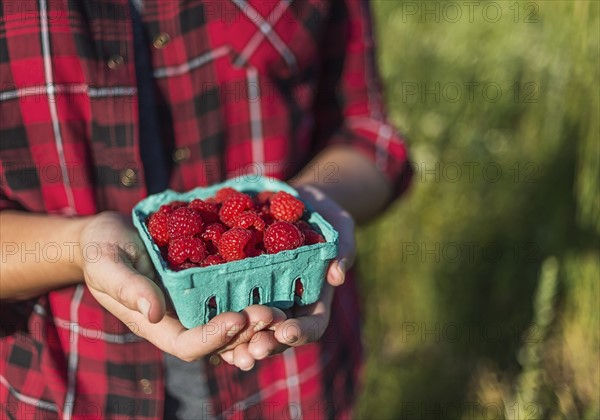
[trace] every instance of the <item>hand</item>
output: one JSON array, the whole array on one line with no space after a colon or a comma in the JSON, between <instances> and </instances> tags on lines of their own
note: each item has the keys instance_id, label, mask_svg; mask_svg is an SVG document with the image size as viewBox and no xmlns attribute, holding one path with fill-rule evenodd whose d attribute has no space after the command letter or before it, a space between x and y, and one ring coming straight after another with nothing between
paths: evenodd
<instances>
[{"instance_id":1,"label":"hand","mask_svg":"<svg viewBox=\"0 0 600 420\"><path fill-rule=\"evenodd\" d=\"M221 350L220 354L223 360L244 370L248 370L253 367L256 361L281 352L291 346L295 347L318 340L325 331L330 319L330 309L335 287L344 283L346 271L352 266L355 257L354 222L352 216L316 187L306 185L297 188L302 198L311 204L316 211L332 224L339 234L338 257L330 263L326 276L327 282L324 286L319 300L314 304L302 307L294 307L287 312L290 318L282 322L273 323L270 327L256 332L247 343L240 344L234 349L227 347Z\"/></svg>"},{"instance_id":2,"label":"hand","mask_svg":"<svg viewBox=\"0 0 600 420\"><path fill-rule=\"evenodd\" d=\"M196 360L214 352L226 345L239 333L249 327L258 325L260 329L270 327L285 318L281 311L256 304L239 313L229 312L220 314L211 320L208 324L187 330L172 312L166 310L165 299L163 293L154 281L155 274L152 263L138 235L122 216L111 212L105 212L93 217L83 228L80 234L80 245L85 254L78 262L82 269L86 283L91 293L100 304L124 323L136 334L146 339L162 350L186 361Z\"/></svg>"}]
</instances>

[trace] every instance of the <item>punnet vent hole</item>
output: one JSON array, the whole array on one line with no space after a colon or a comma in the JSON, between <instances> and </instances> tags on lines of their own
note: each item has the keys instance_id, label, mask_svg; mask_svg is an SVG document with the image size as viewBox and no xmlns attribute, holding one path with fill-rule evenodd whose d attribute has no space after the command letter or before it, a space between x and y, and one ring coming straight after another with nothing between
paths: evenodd
<instances>
[{"instance_id":1,"label":"punnet vent hole","mask_svg":"<svg viewBox=\"0 0 600 420\"><path fill-rule=\"evenodd\" d=\"M260 292L258 287L252 288L251 299L252 304L260 304Z\"/></svg>"},{"instance_id":2,"label":"punnet vent hole","mask_svg":"<svg viewBox=\"0 0 600 420\"><path fill-rule=\"evenodd\" d=\"M207 306L208 318L209 320L215 317L217 313L217 302L215 296L211 296L208 300L206 304Z\"/></svg>"},{"instance_id":3,"label":"punnet vent hole","mask_svg":"<svg viewBox=\"0 0 600 420\"><path fill-rule=\"evenodd\" d=\"M302 282L300 278L297 278L295 282L295 289L294 293L296 297L301 298L302 298L304 291L304 287Z\"/></svg>"}]
</instances>

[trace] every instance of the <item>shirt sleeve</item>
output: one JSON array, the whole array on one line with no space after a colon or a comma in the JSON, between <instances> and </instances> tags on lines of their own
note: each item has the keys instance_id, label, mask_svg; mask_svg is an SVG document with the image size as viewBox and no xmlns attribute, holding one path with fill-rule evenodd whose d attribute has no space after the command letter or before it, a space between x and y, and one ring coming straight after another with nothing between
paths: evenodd
<instances>
[{"instance_id":1,"label":"shirt sleeve","mask_svg":"<svg viewBox=\"0 0 600 420\"><path fill-rule=\"evenodd\" d=\"M21 206L17 203L9 198L5 192L5 188L2 183L2 180L0 180L0 211L5 210L22 210L22 206Z\"/></svg>"},{"instance_id":2,"label":"shirt sleeve","mask_svg":"<svg viewBox=\"0 0 600 420\"><path fill-rule=\"evenodd\" d=\"M407 149L403 137L388 122L384 107L381 85L375 59L375 48L372 33L372 22L369 0L334 0L332 6L329 25L323 35L322 52L322 63L314 109L317 134L317 140L321 146L340 144L351 146L364 155L388 178L394 188L394 198L400 195L408 186L413 173L408 157Z\"/></svg>"}]
</instances>

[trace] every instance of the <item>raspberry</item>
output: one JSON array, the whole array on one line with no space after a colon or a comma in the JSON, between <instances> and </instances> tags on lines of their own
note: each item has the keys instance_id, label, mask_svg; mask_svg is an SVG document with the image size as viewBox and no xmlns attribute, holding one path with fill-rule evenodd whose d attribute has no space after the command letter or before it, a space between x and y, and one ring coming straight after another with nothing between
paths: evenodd
<instances>
[{"instance_id":1,"label":"raspberry","mask_svg":"<svg viewBox=\"0 0 600 420\"><path fill-rule=\"evenodd\" d=\"M275 220L271 214L269 213L265 214L261 214L261 217L263 221L264 221L266 226L268 226L274 223L275 221Z\"/></svg>"},{"instance_id":2,"label":"raspberry","mask_svg":"<svg viewBox=\"0 0 600 420\"><path fill-rule=\"evenodd\" d=\"M319 243L323 243L326 242L323 236L317 232L311 229L306 229L308 230L301 230L305 237L304 245L311 245Z\"/></svg>"},{"instance_id":3,"label":"raspberry","mask_svg":"<svg viewBox=\"0 0 600 420\"><path fill-rule=\"evenodd\" d=\"M295 223L295 224L301 231L308 230L313 230L313 228L310 224L303 220L300 220Z\"/></svg>"},{"instance_id":4,"label":"raspberry","mask_svg":"<svg viewBox=\"0 0 600 420\"><path fill-rule=\"evenodd\" d=\"M234 221L234 227L240 227L245 229L249 229L251 227L258 231L263 231L266 226L265 222L256 211L245 211L238 215Z\"/></svg>"},{"instance_id":5,"label":"raspberry","mask_svg":"<svg viewBox=\"0 0 600 420\"><path fill-rule=\"evenodd\" d=\"M202 218L198 213L191 209L186 207L181 207L171 212L167 225L168 231L170 238L186 237L190 237L201 231L203 224Z\"/></svg>"},{"instance_id":6,"label":"raspberry","mask_svg":"<svg viewBox=\"0 0 600 420\"><path fill-rule=\"evenodd\" d=\"M256 203L261 205L268 204L270 199L275 193L276 192L270 191L261 191L263 192L259 192L255 198Z\"/></svg>"},{"instance_id":7,"label":"raspberry","mask_svg":"<svg viewBox=\"0 0 600 420\"><path fill-rule=\"evenodd\" d=\"M253 245L254 247L258 247L264 249L263 242L264 237L264 233L263 231L255 230L250 230L253 234L253 239L252 237Z\"/></svg>"},{"instance_id":8,"label":"raspberry","mask_svg":"<svg viewBox=\"0 0 600 420\"><path fill-rule=\"evenodd\" d=\"M253 209L254 205L251 198L247 195L242 193L237 192L234 194L232 193L224 202L219 212L220 219L227 227L233 227L235 223L235 219L243 212L247 210Z\"/></svg>"},{"instance_id":9,"label":"raspberry","mask_svg":"<svg viewBox=\"0 0 600 420\"><path fill-rule=\"evenodd\" d=\"M204 267L221 264L225 262L225 261L220 255L214 254L215 255L210 255L205 258L200 265L200 266Z\"/></svg>"},{"instance_id":10,"label":"raspberry","mask_svg":"<svg viewBox=\"0 0 600 420\"><path fill-rule=\"evenodd\" d=\"M230 195L238 193L238 191L230 187L225 187L216 192L215 197L216 202L219 203L224 203L226 200Z\"/></svg>"},{"instance_id":11,"label":"raspberry","mask_svg":"<svg viewBox=\"0 0 600 420\"><path fill-rule=\"evenodd\" d=\"M246 258L248 254L246 249L249 244L251 249L253 244L252 238L253 236L251 231L241 228L233 228L222 235L218 243L218 248L219 252L225 261L233 261Z\"/></svg>"},{"instance_id":12,"label":"raspberry","mask_svg":"<svg viewBox=\"0 0 600 420\"><path fill-rule=\"evenodd\" d=\"M185 261L185 262L179 265L174 266L171 268L175 271L181 271L185 269L192 268L200 267L201 265L189 261Z\"/></svg>"},{"instance_id":13,"label":"raspberry","mask_svg":"<svg viewBox=\"0 0 600 420\"><path fill-rule=\"evenodd\" d=\"M188 208L190 208L197 212L205 223L211 223L219 221L218 208L216 204L206 202L200 199L195 199L188 204Z\"/></svg>"},{"instance_id":14,"label":"raspberry","mask_svg":"<svg viewBox=\"0 0 600 420\"><path fill-rule=\"evenodd\" d=\"M305 208L304 203L287 192L281 191L273 195L270 200L270 210L272 215L278 220L290 222L296 222L301 218Z\"/></svg>"},{"instance_id":15,"label":"raspberry","mask_svg":"<svg viewBox=\"0 0 600 420\"><path fill-rule=\"evenodd\" d=\"M302 283L299 278L295 284L295 296L302 297L304 292L304 288Z\"/></svg>"},{"instance_id":16,"label":"raspberry","mask_svg":"<svg viewBox=\"0 0 600 420\"><path fill-rule=\"evenodd\" d=\"M197 263L201 262L206 256L206 250L204 244L200 238L175 238L169 244L168 255L168 259L170 263L176 266L180 265L189 260L190 262Z\"/></svg>"},{"instance_id":17,"label":"raspberry","mask_svg":"<svg viewBox=\"0 0 600 420\"><path fill-rule=\"evenodd\" d=\"M205 227L204 231L201 235L201 238L206 242L211 242L216 245L220 239L223 233L227 231L227 229L222 223L216 222L218 223L213 223L209 224Z\"/></svg>"},{"instance_id":18,"label":"raspberry","mask_svg":"<svg viewBox=\"0 0 600 420\"><path fill-rule=\"evenodd\" d=\"M303 220L300 220L295 224L304 235L305 239L304 245L310 245L318 243L322 243L326 242L323 236L314 230L310 224Z\"/></svg>"},{"instance_id":19,"label":"raspberry","mask_svg":"<svg viewBox=\"0 0 600 420\"><path fill-rule=\"evenodd\" d=\"M163 205L159 208L159 212L165 213L168 214L172 213L175 209L185 206L188 203L181 201L174 201L170 203Z\"/></svg>"},{"instance_id":20,"label":"raspberry","mask_svg":"<svg viewBox=\"0 0 600 420\"><path fill-rule=\"evenodd\" d=\"M167 226L168 221L169 217L168 215L169 214L159 211L150 216L147 223L148 229L150 235L154 241L158 246L166 246L169 241L169 236Z\"/></svg>"},{"instance_id":21,"label":"raspberry","mask_svg":"<svg viewBox=\"0 0 600 420\"><path fill-rule=\"evenodd\" d=\"M269 226L264 233L264 244L266 251L270 254L274 254L282 251L295 249L303 245L304 241L304 236L300 230L293 224L283 221L278 221Z\"/></svg>"},{"instance_id":22,"label":"raspberry","mask_svg":"<svg viewBox=\"0 0 600 420\"><path fill-rule=\"evenodd\" d=\"M254 248L252 248L247 250L248 257L256 257L265 254L265 251L260 249Z\"/></svg>"}]
</instances>

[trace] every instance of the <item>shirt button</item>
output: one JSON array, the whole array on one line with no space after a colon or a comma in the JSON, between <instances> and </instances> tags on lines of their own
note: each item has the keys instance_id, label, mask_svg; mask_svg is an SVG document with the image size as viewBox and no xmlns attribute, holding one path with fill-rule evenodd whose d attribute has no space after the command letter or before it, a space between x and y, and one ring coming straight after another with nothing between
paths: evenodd
<instances>
[{"instance_id":1,"label":"shirt button","mask_svg":"<svg viewBox=\"0 0 600 420\"><path fill-rule=\"evenodd\" d=\"M189 159L190 155L190 149L187 147L181 147L176 149L173 153L172 158L175 163L180 163Z\"/></svg>"},{"instance_id":2,"label":"shirt button","mask_svg":"<svg viewBox=\"0 0 600 420\"><path fill-rule=\"evenodd\" d=\"M133 186L137 181L137 175L134 169L130 168L129 168L122 170L120 173L120 181L123 186L128 187Z\"/></svg>"},{"instance_id":3,"label":"shirt button","mask_svg":"<svg viewBox=\"0 0 600 420\"><path fill-rule=\"evenodd\" d=\"M114 55L109 58L107 63L108 67L112 70L116 70L118 68L124 63L124 59L122 56L118 55Z\"/></svg>"},{"instance_id":4,"label":"shirt button","mask_svg":"<svg viewBox=\"0 0 600 420\"><path fill-rule=\"evenodd\" d=\"M142 389L142 392L144 392L144 394L151 394L153 391L153 389L149 380L147 379L141 379L139 382Z\"/></svg>"},{"instance_id":5,"label":"shirt button","mask_svg":"<svg viewBox=\"0 0 600 420\"><path fill-rule=\"evenodd\" d=\"M209 361L211 365L215 366L215 367L220 365L221 364L221 360L220 356L214 354L210 356Z\"/></svg>"},{"instance_id":6,"label":"shirt button","mask_svg":"<svg viewBox=\"0 0 600 420\"><path fill-rule=\"evenodd\" d=\"M155 37L153 41L153 44L156 49L161 49L165 47L169 44L170 40L170 36L166 33L162 32L155 36Z\"/></svg>"}]
</instances>

